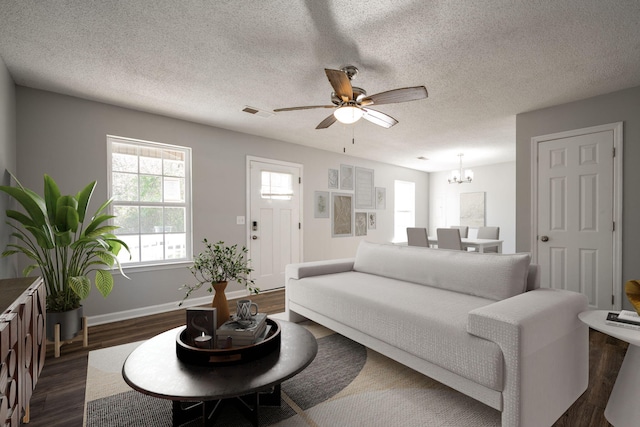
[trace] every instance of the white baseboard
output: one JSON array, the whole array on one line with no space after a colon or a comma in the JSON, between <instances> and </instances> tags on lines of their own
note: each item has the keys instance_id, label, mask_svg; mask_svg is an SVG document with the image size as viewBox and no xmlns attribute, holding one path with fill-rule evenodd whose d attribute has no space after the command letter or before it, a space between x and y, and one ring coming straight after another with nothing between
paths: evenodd
<instances>
[{"instance_id":1,"label":"white baseboard","mask_svg":"<svg viewBox=\"0 0 640 427\"><path fill-rule=\"evenodd\" d=\"M214 296L212 295L202 297L189 299L184 302L182 306L179 306L179 301L172 302L163 304L144 307L101 315L91 316L86 317L88 326L93 326L125 320L172 311L195 306L210 304ZM226 293L227 299L241 298L247 296L249 292L242 290Z\"/></svg>"}]
</instances>

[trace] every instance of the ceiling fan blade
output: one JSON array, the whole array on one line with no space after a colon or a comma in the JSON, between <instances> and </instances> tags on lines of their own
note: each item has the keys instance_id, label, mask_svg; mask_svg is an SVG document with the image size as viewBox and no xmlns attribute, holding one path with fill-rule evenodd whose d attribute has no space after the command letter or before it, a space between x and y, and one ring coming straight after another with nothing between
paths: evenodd
<instances>
[{"instance_id":1,"label":"ceiling fan blade","mask_svg":"<svg viewBox=\"0 0 640 427\"><path fill-rule=\"evenodd\" d=\"M351 83L348 77L345 72L341 70L325 69L325 72L327 76L329 81L333 88L336 95L344 102L349 101L353 99L353 91Z\"/></svg>"},{"instance_id":2,"label":"ceiling fan blade","mask_svg":"<svg viewBox=\"0 0 640 427\"><path fill-rule=\"evenodd\" d=\"M364 112L363 118L377 125L381 126L385 128L389 128L393 126L399 122L392 117L386 114L376 110L361 108Z\"/></svg>"},{"instance_id":3,"label":"ceiling fan blade","mask_svg":"<svg viewBox=\"0 0 640 427\"><path fill-rule=\"evenodd\" d=\"M428 94L426 87L422 86L418 86L416 87L410 87L391 90L368 96L362 99L361 104L362 106L375 105L404 102L427 98Z\"/></svg>"},{"instance_id":4,"label":"ceiling fan blade","mask_svg":"<svg viewBox=\"0 0 640 427\"><path fill-rule=\"evenodd\" d=\"M316 128L317 129L323 129L327 128L337 121L335 120L337 120L333 114L331 114L331 115L324 119Z\"/></svg>"},{"instance_id":5,"label":"ceiling fan blade","mask_svg":"<svg viewBox=\"0 0 640 427\"><path fill-rule=\"evenodd\" d=\"M333 105L319 105L317 106L308 106L292 107L275 109L272 111L277 112L289 111L302 110L310 109L323 108L334 108L337 106Z\"/></svg>"}]
</instances>

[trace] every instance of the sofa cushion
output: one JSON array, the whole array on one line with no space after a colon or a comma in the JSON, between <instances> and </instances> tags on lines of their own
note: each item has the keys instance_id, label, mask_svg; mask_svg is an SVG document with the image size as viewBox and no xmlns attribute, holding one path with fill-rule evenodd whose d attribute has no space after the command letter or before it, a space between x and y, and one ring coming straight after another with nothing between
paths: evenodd
<instances>
[{"instance_id":1,"label":"sofa cushion","mask_svg":"<svg viewBox=\"0 0 640 427\"><path fill-rule=\"evenodd\" d=\"M354 265L354 271L366 273L454 291L495 300L502 300L526 292L530 261L530 255L526 253L512 254L488 254L383 244L378 244L362 241L358 248Z\"/></svg>"},{"instance_id":2,"label":"sofa cushion","mask_svg":"<svg viewBox=\"0 0 640 427\"><path fill-rule=\"evenodd\" d=\"M467 333L467 320L469 311L493 303L492 300L359 272L347 272L305 278L298 280L290 279L287 285L287 298L292 302L323 315L359 331L377 338L391 345L497 391L501 391L503 387L503 355L497 344Z\"/></svg>"}]
</instances>

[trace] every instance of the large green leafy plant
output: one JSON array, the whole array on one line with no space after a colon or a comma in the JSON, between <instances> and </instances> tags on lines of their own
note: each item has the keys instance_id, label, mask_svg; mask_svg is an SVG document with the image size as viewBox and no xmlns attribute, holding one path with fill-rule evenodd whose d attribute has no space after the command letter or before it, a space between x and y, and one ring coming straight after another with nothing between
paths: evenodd
<instances>
[{"instance_id":1,"label":"large green leafy plant","mask_svg":"<svg viewBox=\"0 0 640 427\"><path fill-rule=\"evenodd\" d=\"M47 310L51 312L61 312L78 308L82 300L88 296L91 288L90 274L95 272L95 286L104 297L108 296L113 288L113 276L109 270L116 264L122 273L117 256L122 248L129 250L126 244L111 233L119 227L107 223L114 216L103 213L111 202L111 199L102 204L93 216L87 217L86 212L96 185L96 181L92 182L75 195L61 195L58 185L50 176L44 174L44 197L25 187L12 175L17 187L0 186L0 190L10 195L23 207L24 213L13 210L7 210L8 224L15 230L12 234L19 242L9 244L1 256L6 256L21 253L27 256L32 263L23 269L23 274L27 276L38 267L47 289ZM83 224L88 219L88 225Z\"/></svg>"},{"instance_id":2,"label":"large green leafy plant","mask_svg":"<svg viewBox=\"0 0 640 427\"><path fill-rule=\"evenodd\" d=\"M250 278L250 273L254 270L248 266L250 260L246 258L247 250L245 246L239 249L237 244L230 246L225 246L222 240L212 245L206 238L202 240L205 245L205 250L195 257L193 264L189 269L196 279L198 283L194 285L188 284L183 285L180 289L186 289L186 293L180 305L195 291L199 289L206 284L210 284L208 291L213 292L212 284L218 282L235 281L247 288L250 293L255 294L259 294L259 288L256 289L254 280Z\"/></svg>"}]
</instances>

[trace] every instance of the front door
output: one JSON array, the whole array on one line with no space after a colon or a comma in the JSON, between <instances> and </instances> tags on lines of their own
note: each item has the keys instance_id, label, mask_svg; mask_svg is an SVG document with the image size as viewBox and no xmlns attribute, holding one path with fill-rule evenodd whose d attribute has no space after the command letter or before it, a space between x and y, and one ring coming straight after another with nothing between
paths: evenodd
<instances>
[{"instance_id":1,"label":"front door","mask_svg":"<svg viewBox=\"0 0 640 427\"><path fill-rule=\"evenodd\" d=\"M301 262L301 235L300 214L301 192L301 166L289 163L260 159L250 159L248 161L250 179L249 188L249 254L254 271L252 275L256 285L262 291L284 287L284 272L286 264Z\"/></svg>"},{"instance_id":2,"label":"front door","mask_svg":"<svg viewBox=\"0 0 640 427\"><path fill-rule=\"evenodd\" d=\"M534 251L541 269L541 286L584 293L588 297L590 308L613 309L620 304L618 297L621 284L615 283L614 244L614 156L615 128L603 126L534 138L537 160L537 233L534 244Z\"/></svg>"}]
</instances>

